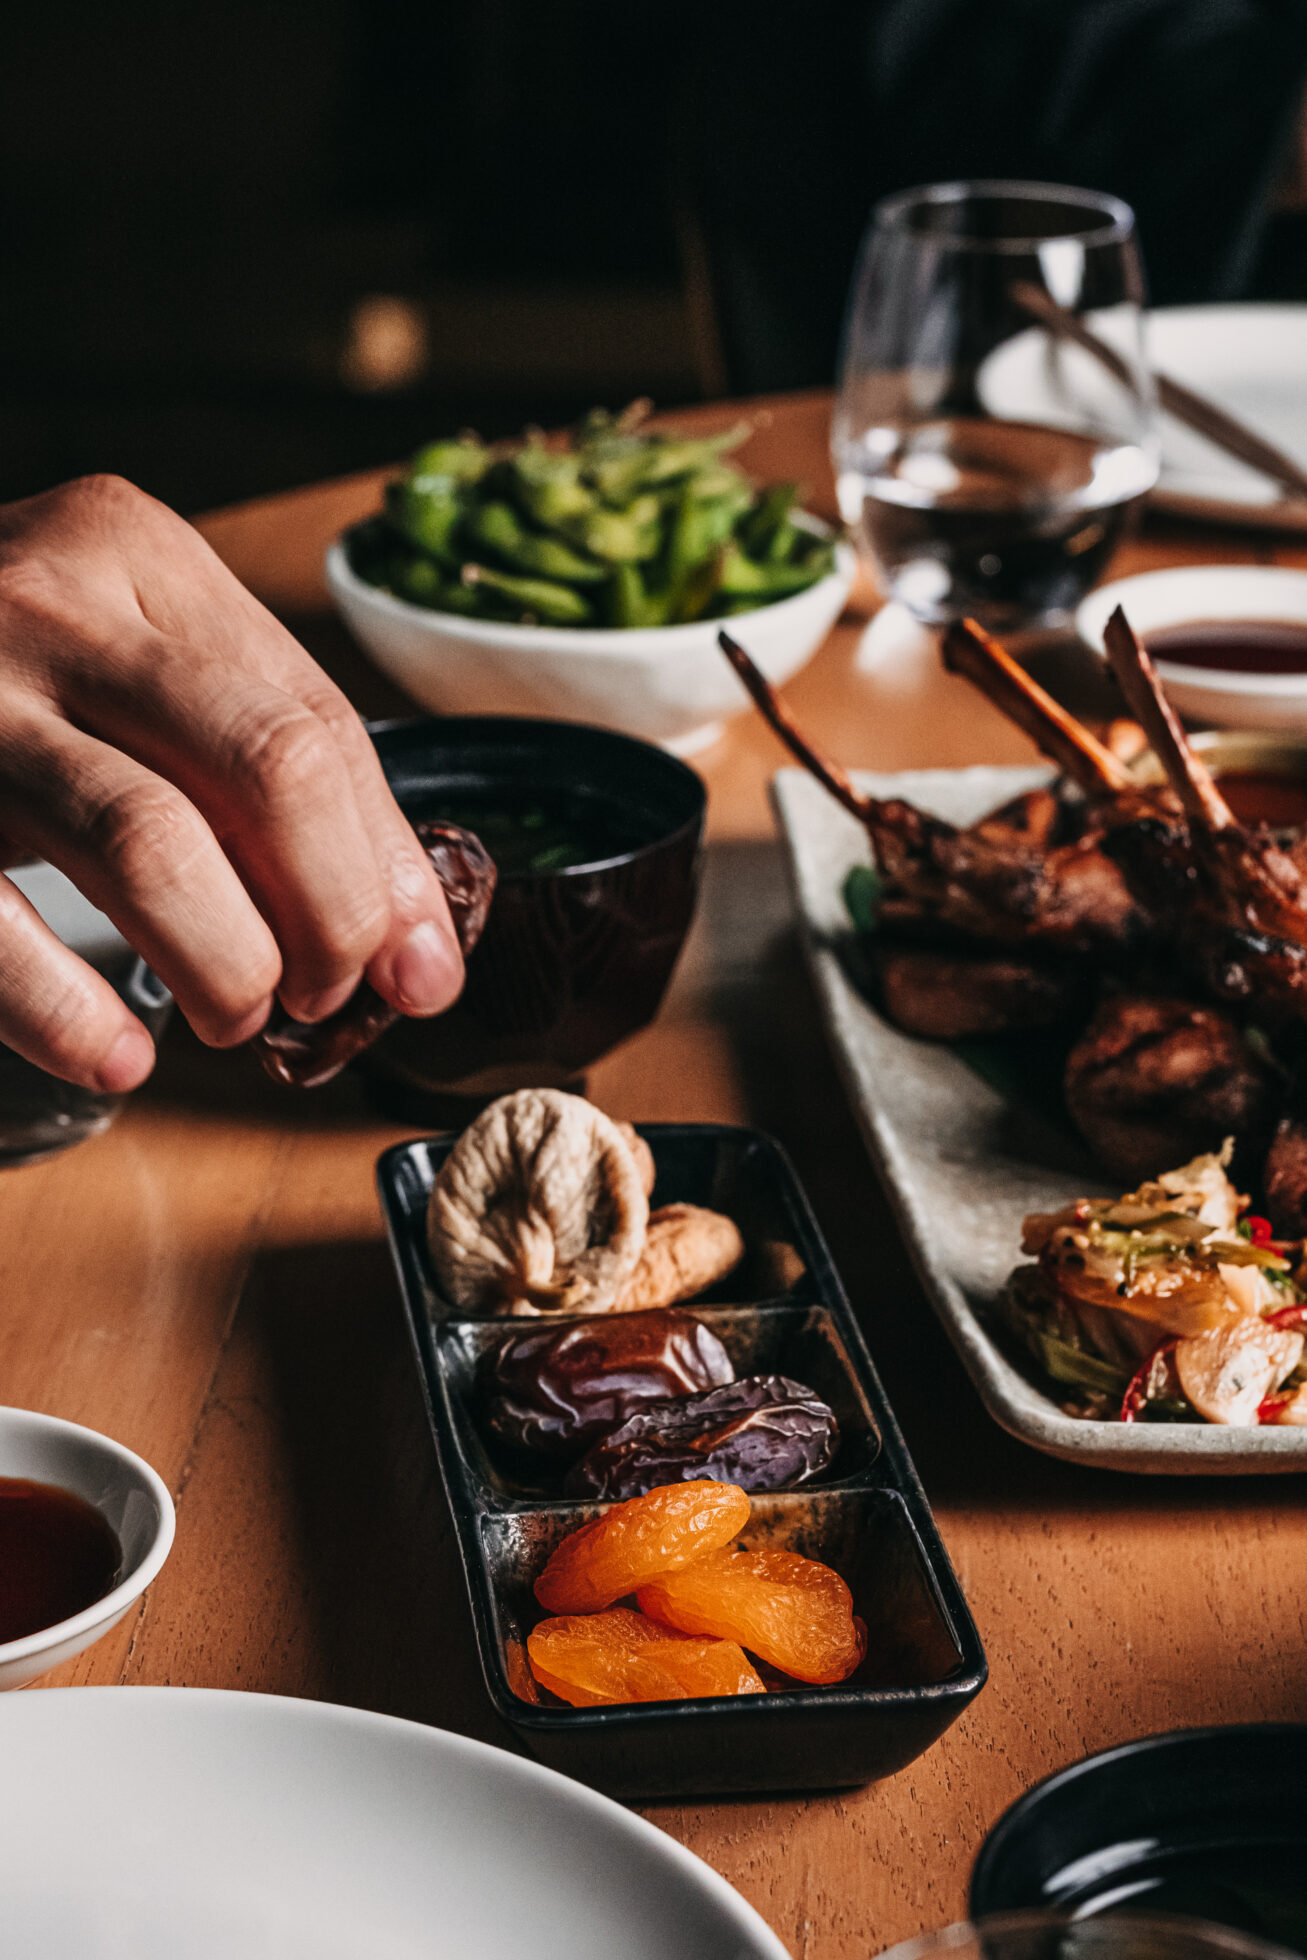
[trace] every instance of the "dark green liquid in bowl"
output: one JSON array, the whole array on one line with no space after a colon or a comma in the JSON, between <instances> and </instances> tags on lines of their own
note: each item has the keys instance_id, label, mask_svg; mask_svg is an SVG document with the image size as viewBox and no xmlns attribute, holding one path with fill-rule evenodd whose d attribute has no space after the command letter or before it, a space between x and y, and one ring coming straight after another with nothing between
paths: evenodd
<instances>
[{"instance_id":1,"label":"dark green liquid in bowl","mask_svg":"<svg viewBox=\"0 0 1307 1960\"><path fill-rule=\"evenodd\" d=\"M501 878L538 876L604 862L626 855L650 840L633 816L614 800L579 789L522 787L519 791L499 787L482 790L467 788L422 802L421 816L455 823L475 833L493 858Z\"/></svg>"}]
</instances>

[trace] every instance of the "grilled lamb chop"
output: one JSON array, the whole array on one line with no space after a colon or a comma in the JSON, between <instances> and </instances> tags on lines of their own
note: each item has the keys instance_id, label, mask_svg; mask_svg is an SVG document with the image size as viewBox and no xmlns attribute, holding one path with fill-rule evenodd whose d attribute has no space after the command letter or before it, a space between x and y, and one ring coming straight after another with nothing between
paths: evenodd
<instances>
[{"instance_id":1,"label":"grilled lamb chop","mask_svg":"<svg viewBox=\"0 0 1307 1960\"><path fill-rule=\"evenodd\" d=\"M924 813L902 799L878 799L860 794L840 766L819 754L796 726L778 695L737 642L723 630L718 639L764 717L790 751L866 829L872 841L880 873L892 897L909 901L916 914L979 943L1007 947L1028 945L1072 953L1119 953L1137 943L1147 923L1119 868L1100 850L1093 833L1044 849L1037 828L1029 840L1012 826L987 820L966 830ZM1093 742L1068 719L1068 741ZM1103 749L1103 766L1124 777L1124 769Z\"/></svg>"},{"instance_id":2,"label":"grilled lamb chop","mask_svg":"<svg viewBox=\"0 0 1307 1960\"><path fill-rule=\"evenodd\" d=\"M1252 1148L1264 1140L1274 1122L1281 1086L1275 1069L1249 1047L1234 1019L1219 1010L1180 999L1125 995L1106 998L1068 1056L1064 1081L1069 1112L1099 1161L1112 1172L1135 1182L1155 1174L1158 1166L1219 1147L1227 1135Z\"/></svg>"}]
</instances>

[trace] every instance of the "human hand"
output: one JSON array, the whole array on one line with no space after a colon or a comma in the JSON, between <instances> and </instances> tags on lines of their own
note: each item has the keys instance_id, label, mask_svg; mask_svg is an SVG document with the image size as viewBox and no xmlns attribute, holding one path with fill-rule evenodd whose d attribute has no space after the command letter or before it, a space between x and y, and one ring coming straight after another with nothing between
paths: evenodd
<instances>
[{"instance_id":1,"label":"human hand","mask_svg":"<svg viewBox=\"0 0 1307 1960\"><path fill-rule=\"evenodd\" d=\"M94 476L0 509L0 865L38 854L63 870L151 964L203 1041L222 1048L245 1041L264 1024L275 991L295 1018L316 1022L340 1007L364 976L401 1013L430 1016L450 1005L462 985L462 963L440 885L410 826L396 806L361 722L340 691L181 518L119 478ZM60 943L10 881L0 876L0 1040L54 1075L103 1091L127 1091L147 1076L155 1057L149 1034L103 978Z\"/></svg>"}]
</instances>

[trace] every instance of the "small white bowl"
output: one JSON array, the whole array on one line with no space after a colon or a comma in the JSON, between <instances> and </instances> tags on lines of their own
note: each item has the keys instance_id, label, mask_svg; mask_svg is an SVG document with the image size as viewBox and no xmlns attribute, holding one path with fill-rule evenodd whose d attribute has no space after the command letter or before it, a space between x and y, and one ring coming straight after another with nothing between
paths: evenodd
<instances>
[{"instance_id":1,"label":"small white bowl","mask_svg":"<svg viewBox=\"0 0 1307 1960\"><path fill-rule=\"evenodd\" d=\"M1116 581L1092 591L1076 610L1075 623L1082 638L1096 654L1104 654L1103 630L1112 612L1121 604L1132 627L1143 637L1160 628L1221 620L1273 620L1307 624L1307 572L1272 567L1211 565L1160 570ZM1307 729L1307 675L1246 673L1191 666L1158 657L1157 670L1171 703L1183 716L1220 726L1254 729Z\"/></svg>"},{"instance_id":2,"label":"small white bowl","mask_svg":"<svg viewBox=\"0 0 1307 1960\"><path fill-rule=\"evenodd\" d=\"M679 755L691 754L717 738L723 721L748 709L748 695L716 643L722 624L739 638L767 678L780 686L809 661L844 607L857 565L852 547L837 542L835 570L807 590L733 618L643 629L568 628L501 623L423 609L366 583L352 572L341 539L328 549L325 578L346 623L377 664L418 703L439 713L520 715L585 722L656 742Z\"/></svg>"},{"instance_id":3,"label":"small white bowl","mask_svg":"<svg viewBox=\"0 0 1307 1960\"><path fill-rule=\"evenodd\" d=\"M90 1646L117 1623L162 1568L173 1543L176 1516L168 1489L152 1468L124 1446L88 1428L33 1411L0 1406L0 1475L58 1486L81 1497L101 1512L117 1536L122 1550L122 1577L111 1591L78 1614L19 1639L0 1643L0 1689L18 1688Z\"/></svg>"}]
</instances>

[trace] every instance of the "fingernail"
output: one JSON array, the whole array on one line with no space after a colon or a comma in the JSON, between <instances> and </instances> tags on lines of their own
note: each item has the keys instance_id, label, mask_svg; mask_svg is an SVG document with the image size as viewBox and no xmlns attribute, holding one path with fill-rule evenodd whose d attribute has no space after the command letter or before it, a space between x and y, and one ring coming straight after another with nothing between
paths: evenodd
<instances>
[{"instance_id":1,"label":"fingernail","mask_svg":"<svg viewBox=\"0 0 1307 1960\"><path fill-rule=\"evenodd\" d=\"M393 957L392 976L393 1000L406 1014L432 1015L450 1005L461 989L463 978L462 962L454 942L431 922L426 920L415 927Z\"/></svg>"},{"instance_id":2,"label":"fingernail","mask_svg":"<svg viewBox=\"0 0 1307 1960\"><path fill-rule=\"evenodd\" d=\"M101 1062L97 1074L98 1086L107 1093L124 1093L138 1086L151 1072L155 1059L154 1045L147 1031L138 1024L124 1029Z\"/></svg>"},{"instance_id":3,"label":"fingernail","mask_svg":"<svg viewBox=\"0 0 1307 1960\"><path fill-rule=\"evenodd\" d=\"M358 977L355 976L333 987L305 997L292 1000L284 1000L287 1011L295 1019L305 1023L317 1023L335 1012L349 1000L358 985Z\"/></svg>"}]
</instances>

